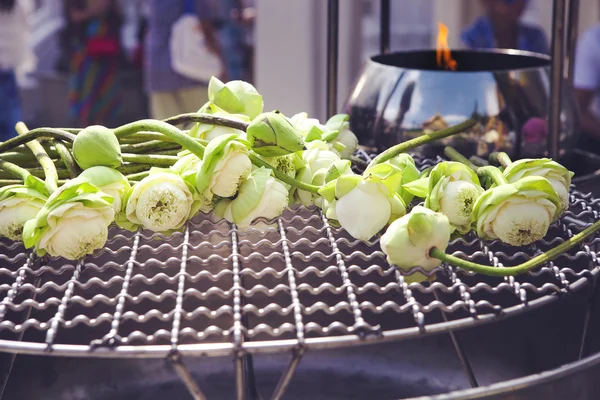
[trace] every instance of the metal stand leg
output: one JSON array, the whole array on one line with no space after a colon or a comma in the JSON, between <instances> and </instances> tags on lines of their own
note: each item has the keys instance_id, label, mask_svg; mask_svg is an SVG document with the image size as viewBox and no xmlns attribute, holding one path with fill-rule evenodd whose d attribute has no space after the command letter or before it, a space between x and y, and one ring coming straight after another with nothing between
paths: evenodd
<instances>
[{"instance_id":1,"label":"metal stand leg","mask_svg":"<svg viewBox=\"0 0 600 400\"><path fill-rule=\"evenodd\" d=\"M301 360L305 350L301 348L293 352L293 356L285 371L284 371L276 388L272 396L271 400L280 400L285 393L290 383Z\"/></svg>"},{"instance_id":2,"label":"metal stand leg","mask_svg":"<svg viewBox=\"0 0 600 400\"><path fill-rule=\"evenodd\" d=\"M338 39L339 31L339 0L328 0L328 9L327 54L327 116L328 118L336 114L337 110L337 94L338 47L339 43Z\"/></svg>"},{"instance_id":3,"label":"metal stand leg","mask_svg":"<svg viewBox=\"0 0 600 400\"><path fill-rule=\"evenodd\" d=\"M381 27L380 36L380 54L387 54L390 50L390 36L391 26L390 19L391 9L390 0L381 0L381 8L380 23Z\"/></svg>"},{"instance_id":4,"label":"metal stand leg","mask_svg":"<svg viewBox=\"0 0 600 400\"><path fill-rule=\"evenodd\" d=\"M0 399L2 399L17 355L16 353L3 353L0 357ZM17 341L21 341L24 335L24 331L14 334L16 336L11 340ZM23 317L21 323L29 319L31 314L31 307L29 307L27 311ZM34 285L37 289L40 284L41 279L39 276L34 279ZM36 297L36 293L34 292L31 298L34 301Z\"/></svg>"},{"instance_id":5,"label":"metal stand leg","mask_svg":"<svg viewBox=\"0 0 600 400\"><path fill-rule=\"evenodd\" d=\"M193 377L183 362L178 354L173 354L169 359L181 381L183 382L194 400L206 400L206 397L197 385Z\"/></svg>"},{"instance_id":6,"label":"metal stand leg","mask_svg":"<svg viewBox=\"0 0 600 400\"><path fill-rule=\"evenodd\" d=\"M596 299L599 292L598 278L594 276L593 284L591 289L585 316L579 353L579 359L582 359L585 353L586 342L589 325L590 320L593 313Z\"/></svg>"},{"instance_id":7,"label":"metal stand leg","mask_svg":"<svg viewBox=\"0 0 600 400\"><path fill-rule=\"evenodd\" d=\"M558 159L559 153L559 145L561 126L561 121L560 117L561 111L564 57L565 29L565 23L564 19L566 8L566 0L553 0L553 28L551 52L552 59L551 72L551 86L549 116L549 125L548 146L550 158Z\"/></svg>"},{"instance_id":8,"label":"metal stand leg","mask_svg":"<svg viewBox=\"0 0 600 400\"><path fill-rule=\"evenodd\" d=\"M462 366L471 386L474 387L478 387L478 383L474 375L474 373L466 355L455 334L453 331L449 331L449 334ZM444 311L442 311L440 311L445 322L449 321ZM440 301L438 294L434 290L434 296L436 300Z\"/></svg>"}]
</instances>

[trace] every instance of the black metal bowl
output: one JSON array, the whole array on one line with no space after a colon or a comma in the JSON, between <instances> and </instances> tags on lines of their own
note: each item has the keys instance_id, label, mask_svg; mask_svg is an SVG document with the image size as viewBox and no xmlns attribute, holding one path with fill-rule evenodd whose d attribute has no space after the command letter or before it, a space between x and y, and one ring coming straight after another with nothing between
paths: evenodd
<instances>
[{"instance_id":1,"label":"black metal bowl","mask_svg":"<svg viewBox=\"0 0 600 400\"><path fill-rule=\"evenodd\" d=\"M435 50L419 50L373 56L366 64L347 102L347 111L351 116L351 127L363 144L380 150L429 131L434 131L460 122L474 115L482 121L467 132L423 148L426 157L438 153L444 145L454 145L467 154L485 156L493 151L503 150L516 157L542 157L547 151L547 122L550 87L550 58L541 54L512 50L452 50L452 57L457 61L457 70L451 71L437 65ZM571 90L565 85L560 129L561 155L569 154L576 140L575 134L578 130L577 111Z\"/></svg>"}]
</instances>

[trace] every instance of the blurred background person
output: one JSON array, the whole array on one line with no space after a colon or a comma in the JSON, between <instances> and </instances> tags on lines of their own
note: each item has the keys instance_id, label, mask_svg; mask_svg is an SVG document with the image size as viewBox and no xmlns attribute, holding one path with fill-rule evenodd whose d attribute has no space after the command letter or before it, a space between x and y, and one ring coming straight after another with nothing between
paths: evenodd
<instances>
[{"instance_id":1,"label":"blurred background person","mask_svg":"<svg viewBox=\"0 0 600 400\"><path fill-rule=\"evenodd\" d=\"M30 64L35 63L33 53L29 45L29 29L27 19L28 2L19 0L0 0L0 141L4 141L15 135L15 124L22 119L22 111L17 82L17 77L24 72L23 68Z\"/></svg>"},{"instance_id":2,"label":"blurred background person","mask_svg":"<svg viewBox=\"0 0 600 400\"><path fill-rule=\"evenodd\" d=\"M121 17L115 0L65 0L65 13L67 20L67 28L65 32L65 38L67 42L69 66L69 103L71 116L82 126L97 124L108 125L117 118L121 104L121 97L118 85L118 70L121 57L120 36Z\"/></svg>"},{"instance_id":3,"label":"blurred background person","mask_svg":"<svg viewBox=\"0 0 600 400\"><path fill-rule=\"evenodd\" d=\"M173 71L169 43L172 27L184 13L186 5L186 0L148 0L148 32L146 36L144 63L145 71L145 87L150 99L150 112L152 117L156 119L163 119L176 115L189 112L196 112L208 99L207 88L208 82L200 82L183 76ZM204 36L206 47L213 53L223 59L212 17L213 13L211 0L193 0L193 8L200 21L200 27Z\"/></svg>"},{"instance_id":4,"label":"blurred background person","mask_svg":"<svg viewBox=\"0 0 600 400\"><path fill-rule=\"evenodd\" d=\"M600 24L596 24L582 35L578 41L575 58L574 81L575 95L581 111L581 129L582 135L580 141L580 147L585 150L600 154Z\"/></svg>"},{"instance_id":5,"label":"blurred background person","mask_svg":"<svg viewBox=\"0 0 600 400\"><path fill-rule=\"evenodd\" d=\"M479 48L486 49L498 48L523 50L547 54L549 50L548 41L543 30L539 27L523 23L521 18L529 2L528 0L481 0L486 14L480 17L461 34L461 39L468 48L475 49Z\"/></svg>"}]
</instances>

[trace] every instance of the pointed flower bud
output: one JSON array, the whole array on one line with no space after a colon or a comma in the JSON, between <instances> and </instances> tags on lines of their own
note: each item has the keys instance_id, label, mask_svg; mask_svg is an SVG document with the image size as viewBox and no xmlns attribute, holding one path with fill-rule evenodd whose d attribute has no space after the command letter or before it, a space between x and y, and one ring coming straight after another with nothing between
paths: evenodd
<instances>
[{"instance_id":1,"label":"pointed flower bud","mask_svg":"<svg viewBox=\"0 0 600 400\"><path fill-rule=\"evenodd\" d=\"M392 166L383 164L378 168L373 168L368 176L352 175L344 175L328 183L319 190L319 194L329 203L326 213L327 218L334 219L356 239L369 240L389 223L407 212L404 204L394 191L401 177Z\"/></svg>"},{"instance_id":2,"label":"pointed flower bud","mask_svg":"<svg viewBox=\"0 0 600 400\"><path fill-rule=\"evenodd\" d=\"M95 166L104 166L112 168L116 168L122 164L121 149L118 140L113 131L103 126L96 125L87 127L77 134L72 147L73 155L77 163L83 170Z\"/></svg>"},{"instance_id":3,"label":"pointed flower bud","mask_svg":"<svg viewBox=\"0 0 600 400\"><path fill-rule=\"evenodd\" d=\"M392 223L381 237L380 242L382 250L387 256L388 262L398 267L405 272L417 267L421 267L430 270L440 265L441 261L428 255L433 247L445 251L449 243L451 232L450 222L444 214L435 212L422 206L415 206L410 212ZM425 275L419 272L415 272L404 278L409 282L418 282L428 279Z\"/></svg>"},{"instance_id":4,"label":"pointed flower bud","mask_svg":"<svg viewBox=\"0 0 600 400\"><path fill-rule=\"evenodd\" d=\"M224 83L215 77L211 77L208 89L209 101L218 107L231 114L242 114L247 116L251 119L256 118L263 110L263 99L254 86L244 81L237 80Z\"/></svg>"},{"instance_id":5,"label":"pointed flower bud","mask_svg":"<svg viewBox=\"0 0 600 400\"><path fill-rule=\"evenodd\" d=\"M280 156L300 151L304 149L304 142L299 133L289 120L283 114L276 112L268 112L260 115L253 120L248 127L246 133L254 151L261 156L270 157Z\"/></svg>"},{"instance_id":6,"label":"pointed flower bud","mask_svg":"<svg viewBox=\"0 0 600 400\"><path fill-rule=\"evenodd\" d=\"M112 197L99 191L97 187L81 179L72 179L62 186L50 196L35 218L26 222L23 229L23 241L26 248L35 247L37 253L42 256L47 253L54 257L63 257L70 260L77 260L88 254L92 254L95 250L103 247L106 243L108 232L108 227L113 221L115 213L112 204Z\"/></svg>"}]
</instances>

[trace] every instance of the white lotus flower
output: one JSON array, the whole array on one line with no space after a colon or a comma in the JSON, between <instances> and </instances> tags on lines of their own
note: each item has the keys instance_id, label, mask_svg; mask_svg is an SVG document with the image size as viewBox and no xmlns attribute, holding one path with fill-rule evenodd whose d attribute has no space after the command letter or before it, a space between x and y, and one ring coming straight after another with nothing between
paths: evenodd
<instances>
[{"instance_id":1,"label":"white lotus flower","mask_svg":"<svg viewBox=\"0 0 600 400\"><path fill-rule=\"evenodd\" d=\"M22 240L23 225L28 221L35 218L46 202L48 195L44 182L34 176L30 175L25 179L23 184L11 185L0 188L0 236L16 241Z\"/></svg>"},{"instance_id":2,"label":"white lotus flower","mask_svg":"<svg viewBox=\"0 0 600 400\"><path fill-rule=\"evenodd\" d=\"M441 261L430 256L431 249L435 247L443 251L447 248L451 234L451 228L449 220L444 214L435 212L422 206L415 206L409 213L393 222L382 236L380 242L382 250L387 256L388 262L406 271L419 266L425 269L430 270L440 265ZM418 271L407 277L406 281L423 281L428 277Z\"/></svg>"},{"instance_id":3,"label":"white lotus flower","mask_svg":"<svg viewBox=\"0 0 600 400\"><path fill-rule=\"evenodd\" d=\"M458 230L462 233L468 232L471 228L471 221L473 207L480 195L484 192L477 175L473 170L461 163L449 161L438 164L431 172L428 179L428 192L424 206L434 211L439 211L445 214L448 218L453 228Z\"/></svg>"},{"instance_id":4,"label":"white lotus flower","mask_svg":"<svg viewBox=\"0 0 600 400\"><path fill-rule=\"evenodd\" d=\"M80 179L75 179L68 182L51 195L35 218L26 222L23 231L23 241L27 248L35 247L37 253L41 256L47 253L55 257L62 257L72 260L79 259L95 250L103 247L107 239L108 227L113 220L115 213L111 204L113 199L91 184Z\"/></svg>"},{"instance_id":5,"label":"white lotus flower","mask_svg":"<svg viewBox=\"0 0 600 400\"><path fill-rule=\"evenodd\" d=\"M203 159L196 177L196 188L208 203L212 202L214 196L226 198L235 196L241 183L247 178L252 169L252 164L248 156L248 149L246 144L234 135L225 135L212 140L206 148Z\"/></svg>"},{"instance_id":6,"label":"white lotus flower","mask_svg":"<svg viewBox=\"0 0 600 400\"><path fill-rule=\"evenodd\" d=\"M549 181L556 192L560 200L560 209L558 215L559 216L568 208L569 198L569 190L573 173L558 163L546 158L540 159L523 159L513 162L505 169L503 173L508 183L514 183L524 177L531 176L540 176L545 178Z\"/></svg>"},{"instance_id":7,"label":"white lotus flower","mask_svg":"<svg viewBox=\"0 0 600 400\"><path fill-rule=\"evenodd\" d=\"M350 130L349 117L347 114L338 114L331 117L324 126L330 129L338 132L337 136L334 140L339 144L343 145L343 149L339 150L341 158L345 159L349 159L354 153L357 150L359 143L358 139L354 133Z\"/></svg>"},{"instance_id":8,"label":"white lotus flower","mask_svg":"<svg viewBox=\"0 0 600 400\"><path fill-rule=\"evenodd\" d=\"M87 169L80 174L79 177L95 186L103 192L113 198L112 206L117 214L122 211L122 199L127 192L131 187L127 179L119 172L111 168L102 166L96 166Z\"/></svg>"},{"instance_id":9,"label":"white lotus flower","mask_svg":"<svg viewBox=\"0 0 600 400\"><path fill-rule=\"evenodd\" d=\"M244 228L248 227L252 222L258 218L272 219L280 216L283 211L288 204L288 190L283 183L274 178L270 169L262 167L253 171L248 178L241 186L235 199L231 200L227 199L220 200L216 205L215 210L217 214L231 222L236 223L239 227Z\"/></svg>"},{"instance_id":10,"label":"white lotus flower","mask_svg":"<svg viewBox=\"0 0 600 400\"><path fill-rule=\"evenodd\" d=\"M340 132L330 127L320 123L318 119L308 117L307 113L302 112L294 115L290 120L297 130L302 136L308 148L308 142L319 141L326 143L330 151L341 157L341 153L347 150L345 145L341 142L336 140Z\"/></svg>"},{"instance_id":11,"label":"white lotus flower","mask_svg":"<svg viewBox=\"0 0 600 400\"><path fill-rule=\"evenodd\" d=\"M328 145L321 141L313 141L306 144L307 150L302 152L302 160L305 166L297 171L296 179L302 182L312 184L322 184L322 182L314 182L315 177L325 174L331 165L340 160L339 156L329 150ZM312 205L318 196L310 192L302 190L297 190L294 192L296 200L300 203L306 206Z\"/></svg>"},{"instance_id":12,"label":"white lotus flower","mask_svg":"<svg viewBox=\"0 0 600 400\"><path fill-rule=\"evenodd\" d=\"M318 191L328 203L325 214L327 218L334 219L356 239L369 240L389 223L406 213L406 206L400 197L394 191L402 177L393 166L380 163L381 167L370 169L373 174L366 177L358 175L344 175L328 183Z\"/></svg>"},{"instance_id":13,"label":"white lotus flower","mask_svg":"<svg viewBox=\"0 0 600 400\"><path fill-rule=\"evenodd\" d=\"M202 203L199 199L195 199L191 189L181 177L175 173L152 169L150 175L131 188L126 197L125 218L118 218L117 223L124 228L132 230L139 226L157 232L166 232L179 229L200 207Z\"/></svg>"},{"instance_id":14,"label":"white lotus flower","mask_svg":"<svg viewBox=\"0 0 600 400\"><path fill-rule=\"evenodd\" d=\"M484 192L478 199L473 208L472 221L476 223L478 236L484 239L499 239L503 242L515 246L520 246L530 244L544 237L560 206L560 199L547 179L537 176L525 177L514 183L500 184Z\"/></svg>"}]
</instances>

